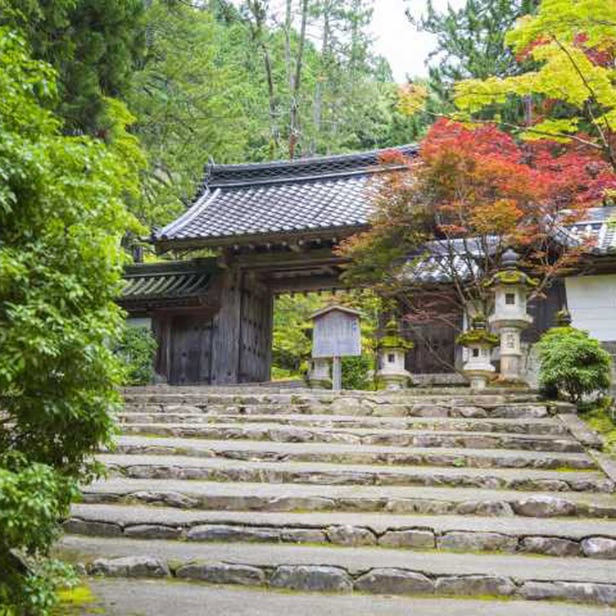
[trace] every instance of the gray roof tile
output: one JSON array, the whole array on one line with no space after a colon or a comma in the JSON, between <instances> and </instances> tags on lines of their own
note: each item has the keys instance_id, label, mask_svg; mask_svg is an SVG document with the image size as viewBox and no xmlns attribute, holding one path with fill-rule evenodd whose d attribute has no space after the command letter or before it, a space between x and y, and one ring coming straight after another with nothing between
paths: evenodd
<instances>
[{"instance_id":1,"label":"gray roof tile","mask_svg":"<svg viewBox=\"0 0 616 616\"><path fill-rule=\"evenodd\" d=\"M208 167L201 193L187 212L155 235L155 242L199 240L212 245L217 240L263 235L298 233L322 229L333 230L337 228L360 227L367 223L373 189L369 181L370 176L383 170L380 159L384 149L365 153L280 162L240 165L212 165ZM402 146L395 149L406 155L415 155L416 146Z\"/></svg>"}]
</instances>

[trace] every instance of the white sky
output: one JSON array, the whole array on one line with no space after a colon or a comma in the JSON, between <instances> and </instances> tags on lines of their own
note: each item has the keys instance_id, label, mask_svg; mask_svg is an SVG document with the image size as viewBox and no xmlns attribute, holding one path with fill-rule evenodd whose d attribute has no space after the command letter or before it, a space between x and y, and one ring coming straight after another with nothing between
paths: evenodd
<instances>
[{"instance_id":1,"label":"white sky","mask_svg":"<svg viewBox=\"0 0 616 616\"><path fill-rule=\"evenodd\" d=\"M405 10L408 6L416 18L425 12L426 0L374 0L374 11L372 27L374 38L374 48L377 53L385 57L391 65L395 79L399 82L404 81L407 74L411 76L426 76L428 72L425 63L429 54L435 47L435 36L425 32L418 32L405 16ZM445 10L449 2L455 9L465 4L464 0L433 0L433 4L437 10Z\"/></svg>"},{"instance_id":2,"label":"white sky","mask_svg":"<svg viewBox=\"0 0 616 616\"><path fill-rule=\"evenodd\" d=\"M421 76L427 76L428 72L425 63L429 54L436 46L435 37L429 33L417 31L407 18L405 11L408 6L415 17L419 17L425 12L427 0L373 0L373 17L371 29L374 40L374 51L378 54L384 56L390 63L396 82L404 82L407 74L412 77ZM449 4L456 9L465 4L466 0L433 0L434 7L439 11L444 11ZM285 0L270 0L270 7L280 20L284 12ZM241 4L241 0L231 0L237 5Z\"/></svg>"}]
</instances>

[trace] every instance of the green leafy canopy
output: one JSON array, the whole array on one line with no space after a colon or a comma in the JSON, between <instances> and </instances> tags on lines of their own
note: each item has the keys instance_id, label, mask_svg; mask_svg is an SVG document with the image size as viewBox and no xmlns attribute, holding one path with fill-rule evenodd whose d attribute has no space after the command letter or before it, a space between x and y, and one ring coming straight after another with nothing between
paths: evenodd
<instances>
[{"instance_id":1,"label":"green leafy canopy","mask_svg":"<svg viewBox=\"0 0 616 616\"><path fill-rule=\"evenodd\" d=\"M122 313L113 300L118 292L123 263L120 238L127 229L137 230L136 222L126 211L123 199L134 189L129 171L133 163L99 140L61 135L62 124L46 109L52 107L56 93L55 72L47 65L31 59L26 43L15 33L0 27L0 253L0 571L0 604L18 613L47 614L54 596L41 571L46 568L44 557L56 534L58 519L66 513L76 481L96 471L86 458L111 437L112 423L110 412L119 402L116 386L121 371L108 343L120 333Z\"/></svg>"}]
</instances>

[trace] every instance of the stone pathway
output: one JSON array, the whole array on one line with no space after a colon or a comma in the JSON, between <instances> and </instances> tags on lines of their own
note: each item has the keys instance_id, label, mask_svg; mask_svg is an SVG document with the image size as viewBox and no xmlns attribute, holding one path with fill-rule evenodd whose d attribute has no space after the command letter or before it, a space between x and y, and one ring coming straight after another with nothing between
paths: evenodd
<instances>
[{"instance_id":1,"label":"stone pathway","mask_svg":"<svg viewBox=\"0 0 616 616\"><path fill-rule=\"evenodd\" d=\"M565 405L547 405L528 392L493 391L478 396L461 389L382 393L279 392L254 388L160 388L129 389L116 450L99 455L110 470L109 478L84 488L84 501L74 507L58 550L94 576L144 578L140 582L97 581L102 596L113 599L114 587L131 598L125 610L111 613L192 614L201 600L209 603L208 613L267 614L478 614L605 614L616 604L616 499L613 482L588 449L599 444ZM168 602L155 602L152 589L169 588ZM198 582L180 593L179 580ZM572 606L544 602L568 600ZM158 585L150 585L145 578L158 578ZM210 584L235 585L220 590Z\"/></svg>"}]
</instances>

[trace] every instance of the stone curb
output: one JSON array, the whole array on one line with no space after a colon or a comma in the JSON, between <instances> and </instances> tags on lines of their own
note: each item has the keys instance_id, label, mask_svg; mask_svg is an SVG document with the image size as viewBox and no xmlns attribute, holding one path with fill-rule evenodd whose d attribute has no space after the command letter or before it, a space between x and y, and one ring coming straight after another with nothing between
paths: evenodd
<instances>
[{"instance_id":1,"label":"stone curb","mask_svg":"<svg viewBox=\"0 0 616 616\"><path fill-rule=\"evenodd\" d=\"M572 437L582 444L585 448L589 448L599 450L603 449L603 442L597 433L587 426L584 421L579 418L576 414L571 413L567 414L562 414L558 415L558 418L563 425L567 428Z\"/></svg>"},{"instance_id":2,"label":"stone curb","mask_svg":"<svg viewBox=\"0 0 616 616\"><path fill-rule=\"evenodd\" d=\"M119 504L144 504L163 505L185 509L273 511L319 511L384 512L407 514L514 516L545 518L567 516L616 519L616 502L606 505L572 501L563 496L526 496L522 493L515 500L465 500L451 501L418 497L403 498L373 497L331 497L294 495L273 497L268 496L223 494L215 495L190 493L188 485L186 492L160 490L156 491L138 490L119 493L103 491L102 487L94 491L83 490L83 502L98 504L112 503Z\"/></svg>"},{"instance_id":3,"label":"stone curb","mask_svg":"<svg viewBox=\"0 0 616 616\"><path fill-rule=\"evenodd\" d=\"M112 577L132 577L175 578L208 583L268 587L298 591L343 593L357 592L399 595L428 595L466 597L484 596L518 598L534 600L560 600L607 605L616 605L616 584L586 583L562 581L546 582L527 580L516 580L508 577L491 575L431 575L424 572L395 568L373 568L367 571L352 573L339 566L286 564L272 567L262 567L253 565L191 561L186 563L168 563L154 556L136 556L111 559L99 558L88 564L85 570L91 575L102 575Z\"/></svg>"},{"instance_id":4,"label":"stone curb","mask_svg":"<svg viewBox=\"0 0 616 616\"><path fill-rule=\"evenodd\" d=\"M448 474L446 469L435 468L431 473L418 473L390 470L348 470L339 467L328 470L290 470L284 469L240 466L228 468L158 463L140 463L136 460L131 463L106 462L111 477L118 477L140 479L167 479L200 480L223 482L245 482L304 483L330 485L349 485L469 487L473 488L552 492L588 492L609 493L614 491L614 482L607 478L584 478L576 479L569 477L567 473L560 473L558 477L532 478L521 476L508 478L492 473L487 469L481 475L471 474Z\"/></svg>"},{"instance_id":5,"label":"stone curb","mask_svg":"<svg viewBox=\"0 0 616 616\"><path fill-rule=\"evenodd\" d=\"M616 537L592 536L579 538L538 535L514 535L498 532L449 530L441 532L425 527L390 528L380 534L367 527L345 525L280 527L276 526L248 526L239 524L207 523L197 522L191 525L139 524L124 525L72 517L63 524L65 532L78 535L148 539L171 539L193 542L209 542L229 541L283 543L308 543L334 545L347 547L376 546L389 548L429 550L433 549L460 552L495 552L541 554L546 556L569 557L586 557L598 559L616 559Z\"/></svg>"}]
</instances>

